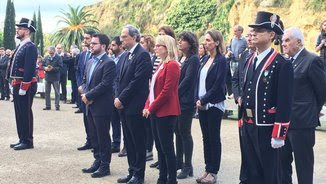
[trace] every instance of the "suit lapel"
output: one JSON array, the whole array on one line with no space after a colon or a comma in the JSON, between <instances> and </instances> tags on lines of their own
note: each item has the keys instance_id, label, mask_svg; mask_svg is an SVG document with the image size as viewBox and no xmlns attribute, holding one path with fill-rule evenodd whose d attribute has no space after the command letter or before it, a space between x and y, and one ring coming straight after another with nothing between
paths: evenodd
<instances>
[{"instance_id":1,"label":"suit lapel","mask_svg":"<svg viewBox=\"0 0 326 184\"><path fill-rule=\"evenodd\" d=\"M294 71L295 70L299 64L303 61L306 54L306 50L304 49L303 49L296 59L295 59L292 64L293 66Z\"/></svg>"}]
</instances>

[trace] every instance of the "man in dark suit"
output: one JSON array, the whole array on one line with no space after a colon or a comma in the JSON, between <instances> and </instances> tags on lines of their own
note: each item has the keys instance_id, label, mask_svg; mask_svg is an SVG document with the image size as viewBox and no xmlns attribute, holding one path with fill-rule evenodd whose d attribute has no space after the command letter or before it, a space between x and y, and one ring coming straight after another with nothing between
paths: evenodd
<instances>
[{"instance_id":1,"label":"man in dark suit","mask_svg":"<svg viewBox=\"0 0 326 184\"><path fill-rule=\"evenodd\" d=\"M85 68L87 64L89 59L90 59L92 54L90 54L92 53L88 50L81 53L78 58L77 65L76 74L77 86L81 86L82 85L82 81L85 73ZM79 109L74 113L83 113L83 119L86 135L86 143L82 146L77 148L77 150L84 150L91 149L91 143L90 138L89 131L86 114L86 107L84 103L82 103L80 96L80 92L77 99L79 104ZM95 34L95 31L91 30L89 30L84 35L84 39L83 41L89 48L91 40L93 34Z\"/></svg>"},{"instance_id":2,"label":"man in dark suit","mask_svg":"<svg viewBox=\"0 0 326 184\"><path fill-rule=\"evenodd\" d=\"M70 52L71 56L68 62L68 80L72 81L71 82L71 90L72 88L71 97L71 101L68 103L71 104L76 104L77 106L77 99L76 101L78 94L78 88L76 78L76 66L80 51L76 45L72 45L70 48Z\"/></svg>"},{"instance_id":3,"label":"man in dark suit","mask_svg":"<svg viewBox=\"0 0 326 184\"><path fill-rule=\"evenodd\" d=\"M249 59L254 53L256 49L256 48L252 43L252 37L251 35L254 29L250 28L246 36L246 39L248 48L247 48L240 54L240 58L238 62L238 66L232 78L232 89L234 96L235 102L238 106L238 111L240 110L241 102L242 101L241 97L243 93L244 81L244 75L245 69L247 62ZM240 178L240 183L246 183L247 179L246 173L247 167L247 166L243 159L243 147L241 139L242 135L242 125L241 121L238 122L239 132L239 137L241 156L241 162L240 173L239 180Z\"/></svg>"},{"instance_id":4,"label":"man in dark suit","mask_svg":"<svg viewBox=\"0 0 326 184\"><path fill-rule=\"evenodd\" d=\"M291 59L294 71L294 94L291 117L291 125L288 131L285 146L282 150L282 161L283 171L282 184L292 184L292 172L293 152L295 161L296 171L299 184L313 184L314 153L313 149L315 142L315 127L319 125L319 114L326 99L326 76L322 60L316 55L307 51L304 47L304 37L302 32L297 28L290 28L285 31L282 39L283 43L282 44L284 53L288 55Z\"/></svg>"},{"instance_id":5,"label":"man in dark suit","mask_svg":"<svg viewBox=\"0 0 326 184\"><path fill-rule=\"evenodd\" d=\"M93 57L89 61L87 65L82 85L79 90L82 95L82 100L86 105L86 110L92 145L94 149L93 153L95 160L91 167L82 169L83 173L92 173L91 177L95 178L102 177L110 174L111 150L111 142L109 133L111 116L113 107L113 84L116 74L116 69L114 61L107 56L106 51L110 41L106 35L102 34L94 34L91 40L90 47Z\"/></svg>"},{"instance_id":6,"label":"man in dark suit","mask_svg":"<svg viewBox=\"0 0 326 184\"><path fill-rule=\"evenodd\" d=\"M0 100L4 100L4 99L8 100L10 99L9 90L9 82L6 78L6 72L9 60L9 58L5 53L5 51L3 47L1 47L0 50L0 88L1 96Z\"/></svg>"},{"instance_id":7,"label":"man in dark suit","mask_svg":"<svg viewBox=\"0 0 326 184\"><path fill-rule=\"evenodd\" d=\"M36 69L37 53L37 49L33 42L29 39L31 34L36 31L34 21L26 18L22 18L18 24L16 24L16 38L21 41L14 52L10 61L9 66L7 72L7 78L11 78L12 82L13 92L14 105L16 118L17 132L18 132L19 142L15 144L12 144L9 146L15 150L22 150L29 149L33 148L33 114L32 109L33 99L36 93L37 89Z\"/></svg>"},{"instance_id":8,"label":"man in dark suit","mask_svg":"<svg viewBox=\"0 0 326 184\"><path fill-rule=\"evenodd\" d=\"M120 109L120 114L125 138L124 138L127 151L127 155L129 167L129 173L127 177L117 179L117 183L140 184L144 183L145 166L146 158L146 136L145 121L142 116L142 112L149 92L149 81L152 71L152 66L150 56L148 52L140 46L139 42L140 40L140 33L136 27L128 25L123 28L120 36L123 47L127 49L127 55L125 60L121 64L121 70L117 80L116 92L114 104L117 109Z\"/></svg>"},{"instance_id":9,"label":"man in dark suit","mask_svg":"<svg viewBox=\"0 0 326 184\"><path fill-rule=\"evenodd\" d=\"M58 54L62 59L62 67L60 69L60 79L59 83L61 87L61 92L62 92L60 96L60 100L62 100L65 104L67 100L67 87L66 89L67 79L68 69L69 61L71 57L66 53L65 54L64 49L62 45L63 44L57 44L55 50L56 48L56 54Z\"/></svg>"},{"instance_id":10,"label":"man in dark suit","mask_svg":"<svg viewBox=\"0 0 326 184\"><path fill-rule=\"evenodd\" d=\"M60 70L62 66L62 57L55 53L55 47L51 45L48 49L48 55L44 59L44 61L42 65L42 69L45 71L45 99L46 105L44 109L42 110L50 110L51 108L51 100L50 96L51 92L51 85L53 86L55 93L55 106L56 110L60 110L60 104L59 106L60 96L60 88L59 84L60 76Z\"/></svg>"},{"instance_id":11,"label":"man in dark suit","mask_svg":"<svg viewBox=\"0 0 326 184\"><path fill-rule=\"evenodd\" d=\"M120 116L117 108L113 107L113 113L111 118L112 132L112 153L115 153L120 151L121 135L121 129ZM127 54L124 50L122 46L122 44L119 37L117 36L118 37L114 37L111 43L111 49L114 55L114 61L116 65L116 70L117 76L120 72L120 67L122 62L125 58ZM113 88L115 92L115 90L117 85L117 83L116 79Z\"/></svg>"}]
</instances>

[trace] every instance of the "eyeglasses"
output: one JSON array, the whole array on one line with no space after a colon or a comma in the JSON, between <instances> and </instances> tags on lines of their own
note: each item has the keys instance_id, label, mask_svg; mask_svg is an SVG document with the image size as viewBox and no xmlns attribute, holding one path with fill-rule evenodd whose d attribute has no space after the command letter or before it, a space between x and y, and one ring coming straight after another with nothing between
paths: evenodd
<instances>
[{"instance_id":1,"label":"eyeglasses","mask_svg":"<svg viewBox=\"0 0 326 184\"><path fill-rule=\"evenodd\" d=\"M165 47L166 49L166 46L161 44L156 44L155 46L156 48L161 47Z\"/></svg>"}]
</instances>

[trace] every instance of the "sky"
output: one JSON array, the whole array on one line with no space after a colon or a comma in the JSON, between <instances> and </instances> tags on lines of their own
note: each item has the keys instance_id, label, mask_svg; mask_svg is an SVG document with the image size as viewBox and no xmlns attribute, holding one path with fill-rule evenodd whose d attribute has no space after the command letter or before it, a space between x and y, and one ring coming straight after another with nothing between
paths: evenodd
<instances>
[{"instance_id":1,"label":"sky","mask_svg":"<svg viewBox=\"0 0 326 184\"><path fill-rule=\"evenodd\" d=\"M40 6L43 32L46 33L52 33L59 28L57 25L58 18L55 17L62 14L59 12L62 10L68 10L68 5L71 5L73 7L90 5L98 2L102 0L12 0L14 1L16 16L16 23L23 17L32 19L34 10L37 13L39 5ZM4 22L7 0L0 0L0 31L2 31Z\"/></svg>"}]
</instances>

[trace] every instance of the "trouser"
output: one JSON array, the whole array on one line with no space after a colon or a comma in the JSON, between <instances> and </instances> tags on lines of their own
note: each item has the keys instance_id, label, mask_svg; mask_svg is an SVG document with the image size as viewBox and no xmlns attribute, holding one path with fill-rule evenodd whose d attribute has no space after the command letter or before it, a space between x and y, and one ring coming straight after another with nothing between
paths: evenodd
<instances>
[{"instance_id":1,"label":"trouser","mask_svg":"<svg viewBox=\"0 0 326 184\"><path fill-rule=\"evenodd\" d=\"M242 119L244 120L242 132L243 134L242 138L243 150L243 159L247 164L247 183L254 184L281 184L280 171L280 149L275 149L271 147L271 138L273 126L257 126L253 123L247 123L247 120Z\"/></svg>"},{"instance_id":2,"label":"trouser","mask_svg":"<svg viewBox=\"0 0 326 184\"><path fill-rule=\"evenodd\" d=\"M116 148L120 148L121 138L121 127L119 111L114 106L111 119L112 133L112 147Z\"/></svg>"},{"instance_id":3,"label":"trouser","mask_svg":"<svg viewBox=\"0 0 326 184\"><path fill-rule=\"evenodd\" d=\"M303 129L290 129L287 134L287 137L285 142L285 146L281 149L282 167L283 170L282 175L282 184L292 184L292 167L293 157L292 152L294 155L295 163L297 176L298 180L298 184L313 184L314 158L314 153L313 148L315 144L315 128L307 128Z\"/></svg>"},{"instance_id":4,"label":"trouser","mask_svg":"<svg viewBox=\"0 0 326 184\"><path fill-rule=\"evenodd\" d=\"M10 98L9 83L9 82L5 77L5 71L0 71L0 85L1 99L4 99L6 96L6 98Z\"/></svg>"},{"instance_id":5,"label":"trouser","mask_svg":"<svg viewBox=\"0 0 326 184\"><path fill-rule=\"evenodd\" d=\"M101 160L102 163L110 163L111 161L111 149L110 128L110 116L92 116L92 115L91 111L89 111L87 116L91 139L92 146L94 150L93 154L95 159L97 160Z\"/></svg>"},{"instance_id":6,"label":"trouser","mask_svg":"<svg viewBox=\"0 0 326 184\"><path fill-rule=\"evenodd\" d=\"M241 160L240 173L239 180L243 182L246 182L247 180L247 164L245 160L244 159L244 152L242 139L243 135L243 127L239 127L239 140L240 146Z\"/></svg>"},{"instance_id":7,"label":"trouser","mask_svg":"<svg viewBox=\"0 0 326 184\"><path fill-rule=\"evenodd\" d=\"M64 74L60 73L60 79L61 91L62 93L60 97L61 100L67 100L67 90L66 86L67 82L67 74Z\"/></svg>"},{"instance_id":8,"label":"trouser","mask_svg":"<svg viewBox=\"0 0 326 184\"><path fill-rule=\"evenodd\" d=\"M199 120L201 128L203 138L204 156L205 164L205 168L206 172L216 174L218 173L220 167L221 157L221 141L220 134L221 122L223 114L223 112L219 109L215 107L212 107L207 110L201 111L203 110L199 110Z\"/></svg>"},{"instance_id":9,"label":"trouser","mask_svg":"<svg viewBox=\"0 0 326 184\"><path fill-rule=\"evenodd\" d=\"M150 115L152 116L153 124L153 135L157 146L159 166L159 180L166 181L170 184L171 183L176 183L176 158L174 148L173 136L177 120L176 116L157 117L154 115Z\"/></svg>"},{"instance_id":10,"label":"trouser","mask_svg":"<svg viewBox=\"0 0 326 184\"><path fill-rule=\"evenodd\" d=\"M78 96L78 92L77 81L75 80L71 80L71 86L72 90L71 95L71 101L72 103L76 103L77 101Z\"/></svg>"},{"instance_id":11,"label":"trouser","mask_svg":"<svg viewBox=\"0 0 326 184\"><path fill-rule=\"evenodd\" d=\"M146 118L145 120L146 136L146 149L148 152L152 152L153 148L154 141L153 136L151 124L151 120L150 118Z\"/></svg>"},{"instance_id":12,"label":"trouser","mask_svg":"<svg viewBox=\"0 0 326 184\"><path fill-rule=\"evenodd\" d=\"M191 131L192 121L194 113L194 109L183 110L181 111L181 115L178 116L178 119L175 134L176 132L176 148L177 162L177 166L191 167L192 165L193 144L193 140L192 138ZM183 155L185 159L184 166L183 164Z\"/></svg>"},{"instance_id":13,"label":"trouser","mask_svg":"<svg viewBox=\"0 0 326 184\"><path fill-rule=\"evenodd\" d=\"M53 87L54 88L55 96L55 107L58 108L60 107L59 103L60 99L59 84L59 81L45 81L45 98L46 106L47 108L51 108L51 101L50 97L51 91L51 83Z\"/></svg>"},{"instance_id":14,"label":"trouser","mask_svg":"<svg viewBox=\"0 0 326 184\"><path fill-rule=\"evenodd\" d=\"M14 108L15 110L16 123L18 136L21 143L33 143L33 114L32 109L33 99L36 93L37 89L37 83L32 83L28 90L26 91L26 95L19 95L19 93L20 85L14 85L13 88Z\"/></svg>"},{"instance_id":15,"label":"trouser","mask_svg":"<svg viewBox=\"0 0 326 184\"><path fill-rule=\"evenodd\" d=\"M124 139L124 143L126 147L127 152L127 156L129 167L129 174L137 177L141 179L144 179L145 170L146 154L146 135L145 124L144 119L141 114L133 115L126 115L124 110L122 109L120 112L120 116L123 128Z\"/></svg>"}]
</instances>

